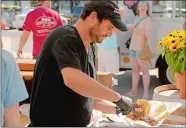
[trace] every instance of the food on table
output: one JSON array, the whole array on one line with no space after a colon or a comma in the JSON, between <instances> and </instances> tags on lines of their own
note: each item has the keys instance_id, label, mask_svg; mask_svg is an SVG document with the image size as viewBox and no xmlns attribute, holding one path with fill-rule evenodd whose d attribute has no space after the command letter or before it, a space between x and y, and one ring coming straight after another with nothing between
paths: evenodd
<instances>
[{"instance_id":1,"label":"food on table","mask_svg":"<svg viewBox=\"0 0 186 128\"><path fill-rule=\"evenodd\" d=\"M132 112L127 115L127 117L133 120L138 120L143 121L152 126L156 126L160 120L164 119L169 114L166 110L167 108L165 104L161 104L155 111L153 115L149 115L151 107L151 104L146 100L140 99L135 102L137 103L133 105L133 108Z\"/></svg>"},{"instance_id":2,"label":"food on table","mask_svg":"<svg viewBox=\"0 0 186 128\"><path fill-rule=\"evenodd\" d=\"M139 119L142 121L143 121L152 126L156 126L158 122L154 119L152 117L146 116Z\"/></svg>"},{"instance_id":3,"label":"food on table","mask_svg":"<svg viewBox=\"0 0 186 128\"><path fill-rule=\"evenodd\" d=\"M134 120L138 120L143 117L144 117L144 109L143 105L134 104L133 107L133 111L127 115L130 119ZM135 109L135 110L134 111L134 109Z\"/></svg>"},{"instance_id":4,"label":"food on table","mask_svg":"<svg viewBox=\"0 0 186 128\"><path fill-rule=\"evenodd\" d=\"M136 104L141 105L143 105L144 109L144 116L148 116L151 108L151 104L146 100L145 100L140 99L136 101Z\"/></svg>"},{"instance_id":5,"label":"food on table","mask_svg":"<svg viewBox=\"0 0 186 128\"><path fill-rule=\"evenodd\" d=\"M158 107L155 111L155 113L159 113L164 112L167 108L165 104L162 104L158 106Z\"/></svg>"},{"instance_id":6,"label":"food on table","mask_svg":"<svg viewBox=\"0 0 186 128\"><path fill-rule=\"evenodd\" d=\"M150 115L149 116L154 118L157 122L161 120L170 114L169 113L167 110L167 106L164 104L160 104L154 112L155 113L153 113Z\"/></svg>"},{"instance_id":7,"label":"food on table","mask_svg":"<svg viewBox=\"0 0 186 128\"><path fill-rule=\"evenodd\" d=\"M169 115L169 112L165 110L166 111L164 111L160 113L158 114L160 115L155 116L154 119L158 122L163 119Z\"/></svg>"}]
</instances>

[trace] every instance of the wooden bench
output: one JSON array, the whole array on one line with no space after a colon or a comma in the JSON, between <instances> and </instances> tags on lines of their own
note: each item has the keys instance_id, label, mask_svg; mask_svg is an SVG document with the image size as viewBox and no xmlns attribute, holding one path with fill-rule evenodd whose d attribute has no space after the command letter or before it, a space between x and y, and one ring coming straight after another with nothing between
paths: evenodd
<instances>
[{"instance_id":1,"label":"wooden bench","mask_svg":"<svg viewBox=\"0 0 186 128\"><path fill-rule=\"evenodd\" d=\"M22 76L24 80L32 80L33 76L33 71L20 71L21 75Z\"/></svg>"},{"instance_id":2,"label":"wooden bench","mask_svg":"<svg viewBox=\"0 0 186 128\"><path fill-rule=\"evenodd\" d=\"M16 61L20 69L20 71L34 71L34 65L35 67L36 60L32 59L16 59Z\"/></svg>"}]
</instances>

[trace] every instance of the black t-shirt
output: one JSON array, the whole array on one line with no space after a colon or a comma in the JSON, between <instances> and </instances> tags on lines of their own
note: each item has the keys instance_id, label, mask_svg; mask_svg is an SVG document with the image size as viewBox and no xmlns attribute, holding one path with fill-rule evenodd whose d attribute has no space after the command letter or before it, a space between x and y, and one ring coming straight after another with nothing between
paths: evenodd
<instances>
[{"instance_id":1,"label":"black t-shirt","mask_svg":"<svg viewBox=\"0 0 186 128\"><path fill-rule=\"evenodd\" d=\"M31 97L30 115L32 126L40 126L44 127L47 126L51 126L55 127L57 126L61 127L70 126L75 127L82 126L80 127L87 126L90 122L91 115L93 108L93 99L86 97L80 95L69 88L64 84L63 75L62 77L61 71L63 68L70 67L78 69L95 79L95 66L94 62L92 49L90 47L87 55L87 53L81 38L76 28L72 26L68 25L67 26L61 27L56 28L47 38L44 43L43 47L39 56L36 62L33 80L33 85Z\"/></svg>"}]
</instances>

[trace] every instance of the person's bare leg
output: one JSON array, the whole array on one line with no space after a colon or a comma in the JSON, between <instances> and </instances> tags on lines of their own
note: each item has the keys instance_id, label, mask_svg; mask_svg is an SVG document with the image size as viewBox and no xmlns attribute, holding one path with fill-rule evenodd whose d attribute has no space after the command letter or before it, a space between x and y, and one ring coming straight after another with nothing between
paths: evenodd
<instances>
[{"instance_id":1,"label":"person's bare leg","mask_svg":"<svg viewBox=\"0 0 186 128\"><path fill-rule=\"evenodd\" d=\"M138 64L137 59L131 57L130 60L132 67L132 89L129 93L125 94L129 96L136 95L137 95L138 84L139 82L140 76L139 72L140 74L140 68Z\"/></svg>"},{"instance_id":2,"label":"person's bare leg","mask_svg":"<svg viewBox=\"0 0 186 128\"><path fill-rule=\"evenodd\" d=\"M148 99L149 93L149 86L150 82L149 67L149 62L144 60L138 59L138 62L140 66L140 70L142 71L143 75L142 76L144 88L143 98L146 99Z\"/></svg>"}]
</instances>

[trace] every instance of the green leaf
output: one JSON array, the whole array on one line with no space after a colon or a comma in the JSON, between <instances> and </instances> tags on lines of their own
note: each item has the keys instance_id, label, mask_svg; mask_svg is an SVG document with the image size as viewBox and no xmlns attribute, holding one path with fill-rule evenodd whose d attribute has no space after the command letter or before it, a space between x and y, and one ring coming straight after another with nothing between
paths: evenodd
<instances>
[{"instance_id":1,"label":"green leaf","mask_svg":"<svg viewBox=\"0 0 186 128\"><path fill-rule=\"evenodd\" d=\"M162 58L165 56L166 52L167 51L163 51L161 55L162 55Z\"/></svg>"},{"instance_id":2,"label":"green leaf","mask_svg":"<svg viewBox=\"0 0 186 128\"><path fill-rule=\"evenodd\" d=\"M166 62L168 65L173 74L176 72L181 73L185 72L183 71L186 70L186 47L178 49L179 50L172 52L174 51L168 51L170 50L166 47L164 47L164 48L161 55L162 55L162 58L165 57Z\"/></svg>"}]
</instances>

